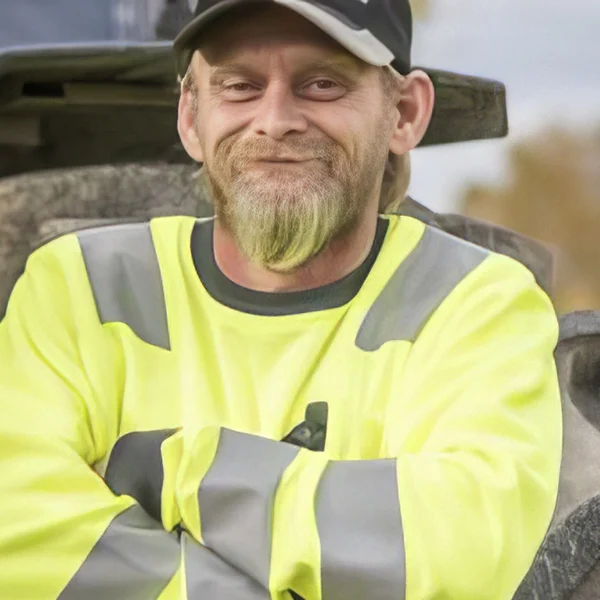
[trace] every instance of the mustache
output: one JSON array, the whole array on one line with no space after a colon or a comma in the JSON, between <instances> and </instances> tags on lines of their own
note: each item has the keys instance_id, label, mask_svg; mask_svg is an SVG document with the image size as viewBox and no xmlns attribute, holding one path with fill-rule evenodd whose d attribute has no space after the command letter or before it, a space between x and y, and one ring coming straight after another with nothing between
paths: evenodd
<instances>
[{"instance_id":1,"label":"mustache","mask_svg":"<svg viewBox=\"0 0 600 600\"><path fill-rule=\"evenodd\" d=\"M300 160L317 159L329 160L335 155L336 145L328 140L310 138L300 140L276 142L270 139L228 140L222 144L217 153L223 159L241 166L254 161L269 158L280 158L293 157Z\"/></svg>"}]
</instances>

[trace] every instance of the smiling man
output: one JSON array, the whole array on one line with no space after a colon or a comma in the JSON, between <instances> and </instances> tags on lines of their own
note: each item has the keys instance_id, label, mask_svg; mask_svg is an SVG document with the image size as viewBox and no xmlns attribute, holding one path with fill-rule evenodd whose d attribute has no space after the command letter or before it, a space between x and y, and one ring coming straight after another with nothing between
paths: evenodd
<instances>
[{"instance_id":1,"label":"smiling man","mask_svg":"<svg viewBox=\"0 0 600 600\"><path fill-rule=\"evenodd\" d=\"M404 217L385 213L407 186L407 153L420 143L430 123L435 92L429 75L410 66L411 15L407 1L347 0L199 0L194 19L174 44L182 88L178 131L189 156L204 164L201 177L214 203L216 218L175 217L84 231L59 238L34 252L14 291L0 329L0 598L75 599L355 600L509 600L531 564L551 520L556 499L561 448L561 409L553 354L558 328L552 305L525 266Z\"/></svg>"},{"instance_id":2,"label":"smiling man","mask_svg":"<svg viewBox=\"0 0 600 600\"><path fill-rule=\"evenodd\" d=\"M180 135L189 154L203 164L213 192L217 215L215 255L225 273L249 287L271 289L299 289L307 285L322 285L346 275L364 260L374 237L384 165L389 151L403 156L422 139L432 112L434 91L429 77L417 70L402 80L392 70L375 67L354 56L304 17L278 5L251 4L226 15L198 40L199 46L185 77L179 125ZM265 281L258 270L244 268L247 262L267 269ZM192 34L187 30L183 40Z\"/></svg>"}]
</instances>

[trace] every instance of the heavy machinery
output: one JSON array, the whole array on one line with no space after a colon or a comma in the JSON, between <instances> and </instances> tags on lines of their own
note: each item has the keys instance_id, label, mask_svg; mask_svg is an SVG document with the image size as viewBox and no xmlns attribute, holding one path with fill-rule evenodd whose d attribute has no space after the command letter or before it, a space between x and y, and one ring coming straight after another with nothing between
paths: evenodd
<instances>
[{"instance_id":1,"label":"heavy machinery","mask_svg":"<svg viewBox=\"0 0 600 600\"><path fill-rule=\"evenodd\" d=\"M176 105L179 91L169 42L113 43L41 46L0 50L0 320L5 311L7 300L31 250L48 238L84 227L171 214L210 215L213 210L198 176L200 166L192 163L181 147L176 133ZM563 391L565 423L564 460L558 508L546 541L514 600L589 600L600 597L600 314L589 312L561 316L561 338L556 355ZM502 137L508 132L504 86L498 82L440 72L435 75L441 101L423 145ZM552 253L540 244L519 234L459 215L436 214L408 197L399 210L453 234L525 262L548 294L552 295Z\"/></svg>"}]
</instances>

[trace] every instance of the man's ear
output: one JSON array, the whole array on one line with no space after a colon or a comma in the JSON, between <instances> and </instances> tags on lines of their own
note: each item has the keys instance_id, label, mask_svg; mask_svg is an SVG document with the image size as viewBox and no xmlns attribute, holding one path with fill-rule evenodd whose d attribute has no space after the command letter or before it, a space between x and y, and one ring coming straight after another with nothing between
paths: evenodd
<instances>
[{"instance_id":1,"label":"man's ear","mask_svg":"<svg viewBox=\"0 0 600 600\"><path fill-rule=\"evenodd\" d=\"M191 158L197 162L204 162L204 156L197 129L197 98L194 96L198 93L194 88L190 89L182 88L181 94L178 107L178 130L181 141L186 151Z\"/></svg>"},{"instance_id":2,"label":"man's ear","mask_svg":"<svg viewBox=\"0 0 600 600\"><path fill-rule=\"evenodd\" d=\"M422 140L429 126L433 111L435 99L435 91L432 81L426 73L419 70L415 70L405 77L399 85L397 108L398 114L389 148L392 153L402 155L414 149Z\"/></svg>"}]
</instances>

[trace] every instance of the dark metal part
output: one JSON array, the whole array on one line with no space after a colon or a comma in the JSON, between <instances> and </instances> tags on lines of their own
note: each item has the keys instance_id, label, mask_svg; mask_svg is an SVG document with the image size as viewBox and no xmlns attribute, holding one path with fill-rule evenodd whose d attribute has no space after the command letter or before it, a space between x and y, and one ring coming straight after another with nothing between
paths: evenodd
<instances>
[{"instance_id":1,"label":"dark metal part","mask_svg":"<svg viewBox=\"0 0 600 600\"><path fill-rule=\"evenodd\" d=\"M314 451L324 451L326 442L328 411L328 406L326 402L308 404L305 414L305 421L294 428L282 441L288 443Z\"/></svg>"}]
</instances>

